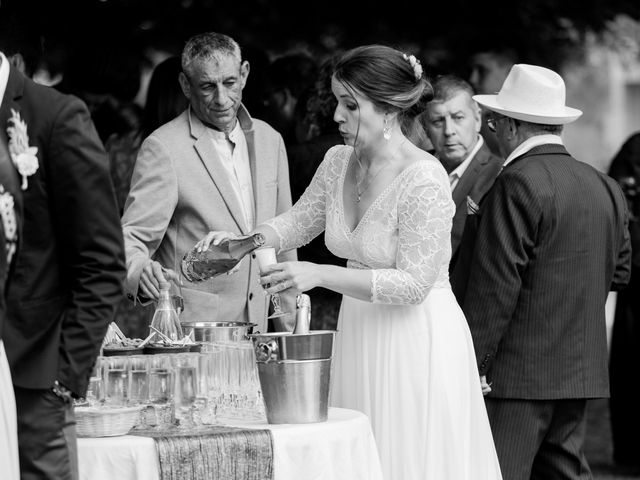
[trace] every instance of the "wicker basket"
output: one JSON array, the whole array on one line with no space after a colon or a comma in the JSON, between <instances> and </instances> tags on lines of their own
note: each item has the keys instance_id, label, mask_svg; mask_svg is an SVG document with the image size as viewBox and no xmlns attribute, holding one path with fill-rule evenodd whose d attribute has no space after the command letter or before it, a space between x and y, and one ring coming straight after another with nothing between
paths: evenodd
<instances>
[{"instance_id":1,"label":"wicker basket","mask_svg":"<svg viewBox=\"0 0 640 480\"><path fill-rule=\"evenodd\" d=\"M141 408L137 407L75 407L76 427L78 437L102 437L126 435L135 425L139 417Z\"/></svg>"}]
</instances>

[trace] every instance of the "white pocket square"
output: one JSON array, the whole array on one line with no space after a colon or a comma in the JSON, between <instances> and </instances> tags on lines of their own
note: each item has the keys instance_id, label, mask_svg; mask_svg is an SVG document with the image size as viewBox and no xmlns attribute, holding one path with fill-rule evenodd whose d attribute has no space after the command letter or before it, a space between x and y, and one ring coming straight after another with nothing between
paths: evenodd
<instances>
[{"instance_id":1,"label":"white pocket square","mask_svg":"<svg viewBox=\"0 0 640 480\"><path fill-rule=\"evenodd\" d=\"M467 211L467 215L474 215L479 213L480 208L478 204L469 196L467 196L466 199Z\"/></svg>"}]
</instances>

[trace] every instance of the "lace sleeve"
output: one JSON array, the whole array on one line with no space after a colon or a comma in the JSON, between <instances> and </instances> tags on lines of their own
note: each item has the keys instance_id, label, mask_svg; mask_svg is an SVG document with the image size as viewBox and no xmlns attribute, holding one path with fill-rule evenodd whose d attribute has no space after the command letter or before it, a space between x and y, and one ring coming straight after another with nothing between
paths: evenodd
<instances>
[{"instance_id":1,"label":"lace sleeve","mask_svg":"<svg viewBox=\"0 0 640 480\"><path fill-rule=\"evenodd\" d=\"M400 199L398 206L398 246L395 269L381 269L373 270L372 288L372 302L391 304L418 304L423 301L438 278L443 268L447 269L451 253L450 239L452 220L455 210L445 174L430 166L421 168L410 178L410 182Z\"/></svg>"},{"instance_id":2,"label":"lace sleeve","mask_svg":"<svg viewBox=\"0 0 640 480\"><path fill-rule=\"evenodd\" d=\"M285 251L305 245L325 230L327 185L332 184L327 178L329 167L335 152L335 146L327 152L324 160L318 168L311 182L295 205L288 211L263 223L274 229L278 236L280 245L278 251Z\"/></svg>"}]
</instances>

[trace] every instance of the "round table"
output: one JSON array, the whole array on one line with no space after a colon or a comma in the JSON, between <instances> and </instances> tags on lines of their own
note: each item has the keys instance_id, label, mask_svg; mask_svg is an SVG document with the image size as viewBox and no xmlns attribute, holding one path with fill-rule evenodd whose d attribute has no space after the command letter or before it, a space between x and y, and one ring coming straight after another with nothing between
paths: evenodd
<instances>
[{"instance_id":1,"label":"round table","mask_svg":"<svg viewBox=\"0 0 640 480\"><path fill-rule=\"evenodd\" d=\"M330 408L327 422L322 423L269 425L264 422L229 422L228 426L271 430L273 439L273 456L274 480L298 480L302 478L341 480L383 480L377 451L369 420L363 413L348 409ZM129 435L117 437L91 438L78 438L79 471L81 480L160 480L160 474L158 457L154 438Z\"/></svg>"}]
</instances>

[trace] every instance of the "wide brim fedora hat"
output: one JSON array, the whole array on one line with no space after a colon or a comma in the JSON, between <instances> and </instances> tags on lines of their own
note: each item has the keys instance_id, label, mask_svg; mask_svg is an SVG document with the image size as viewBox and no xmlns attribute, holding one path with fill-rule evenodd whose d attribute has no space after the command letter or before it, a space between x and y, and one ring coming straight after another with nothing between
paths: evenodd
<instances>
[{"instance_id":1,"label":"wide brim fedora hat","mask_svg":"<svg viewBox=\"0 0 640 480\"><path fill-rule=\"evenodd\" d=\"M501 89L496 95L474 95L472 99L488 109L509 117L537 124L560 125L573 122L583 114L581 110L565 106L566 96L566 91L564 82L561 76L552 70L539 66L524 64L514 64L511 69L503 84Z\"/></svg>"}]
</instances>

